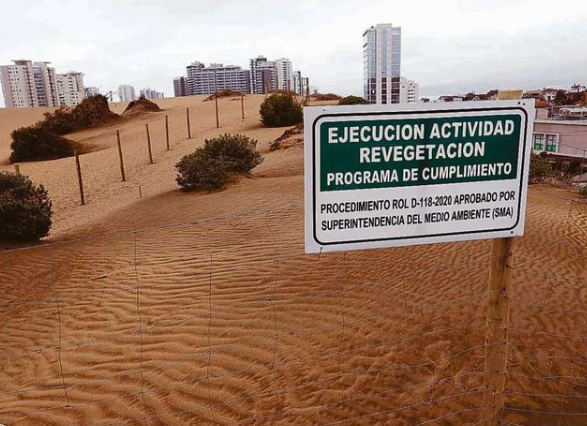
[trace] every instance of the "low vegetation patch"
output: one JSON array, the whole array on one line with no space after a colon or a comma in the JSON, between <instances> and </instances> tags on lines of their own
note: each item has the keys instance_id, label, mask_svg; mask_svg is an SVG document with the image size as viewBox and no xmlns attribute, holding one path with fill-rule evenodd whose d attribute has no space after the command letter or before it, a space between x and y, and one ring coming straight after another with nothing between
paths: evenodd
<instances>
[{"instance_id":1,"label":"low vegetation patch","mask_svg":"<svg viewBox=\"0 0 587 426\"><path fill-rule=\"evenodd\" d=\"M530 183L536 183L543 182L550 179L554 177L554 172L551 164L547 158L533 152L531 152L530 164L529 177Z\"/></svg>"},{"instance_id":2,"label":"low vegetation patch","mask_svg":"<svg viewBox=\"0 0 587 426\"><path fill-rule=\"evenodd\" d=\"M368 104L369 102L365 99L362 97L357 96L353 96L351 95L340 99L338 105L349 105L364 104Z\"/></svg>"},{"instance_id":3,"label":"low vegetation patch","mask_svg":"<svg viewBox=\"0 0 587 426\"><path fill-rule=\"evenodd\" d=\"M270 151L281 149L287 149L293 146L302 144L304 140L303 136L300 137L299 135L303 135L304 128L302 122L294 127L287 130L280 136L274 141L270 145Z\"/></svg>"},{"instance_id":4,"label":"low vegetation patch","mask_svg":"<svg viewBox=\"0 0 587 426\"><path fill-rule=\"evenodd\" d=\"M282 94L273 94L263 101L260 108L261 122L268 127L282 127L295 125L303 121L303 111L301 103L296 100L294 96Z\"/></svg>"},{"instance_id":5,"label":"low vegetation patch","mask_svg":"<svg viewBox=\"0 0 587 426\"><path fill-rule=\"evenodd\" d=\"M118 118L119 116L109 110L107 98L102 95L96 95L87 98L74 108L62 107L51 113L45 113L45 119L31 126L17 129L11 133L12 141L11 145L12 151L10 158L10 162L45 160L65 157L73 155L74 150L82 151L82 145L61 136L73 132L82 130L100 125L108 121Z\"/></svg>"},{"instance_id":6,"label":"low vegetation patch","mask_svg":"<svg viewBox=\"0 0 587 426\"><path fill-rule=\"evenodd\" d=\"M137 100L131 101L123 112L123 116L135 116L142 115L146 113L155 112L159 112L163 110L154 102L144 97L142 97Z\"/></svg>"},{"instance_id":7,"label":"low vegetation patch","mask_svg":"<svg viewBox=\"0 0 587 426\"><path fill-rule=\"evenodd\" d=\"M241 93L240 91L236 91L231 89L225 89L223 90L211 95L204 99L204 102L214 100L215 98L232 97L236 97L236 96L240 97Z\"/></svg>"},{"instance_id":8,"label":"low vegetation patch","mask_svg":"<svg viewBox=\"0 0 587 426\"><path fill-rule=\"evenodd\" d=\"M316 94L311 95L311 98L318 101L325 101L340 100L341 98L342 97L333 93L328 93L324 94L318 93L314 93Z\"/></svg>"},{"instance_id":9,"label":"low vegetation patch","mask_svg":"<svg viewBox=\"0 0 587 426\"><path fill-rule=\"evenodd\" d=\"M0 172L0 215L2 219L0 223L0 240L4 242L27 242L37 240L48 235L51 226L52 204L47 192L42 185L34 185L29 178L19 174L8 172Z\"/></svg>"},{"instance_id":10,"label":"low vegetation patch","mask_svg":"<svg viewBox=\"0 0 587 426\"><path fill-rule=\"evenodd\" d=\"M204 146L197 149L192 153L185 156L175 165L178 173L176 180L183 191L189 191L203 189L215 189L222 188L233 175L247 175L262 162L263 158L256 149L257 141L240 134L231 135L226 134L215 138L205 141Z\"/></svg>"}]
</instances>

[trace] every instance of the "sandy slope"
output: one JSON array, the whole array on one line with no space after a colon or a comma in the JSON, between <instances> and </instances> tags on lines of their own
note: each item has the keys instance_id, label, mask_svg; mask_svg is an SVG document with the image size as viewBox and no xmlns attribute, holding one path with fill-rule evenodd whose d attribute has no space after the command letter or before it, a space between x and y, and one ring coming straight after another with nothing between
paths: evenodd
<instances>
[{"instance_id":1,"label":"sandy slope","mask_svg":"<svg viewBox=\"0 0 587 426\"><path fill-rule=\"evenodd\" d=\"M79 207L72 159L22 165L20 170L46 185L53 197L57 214L51 241L75 240L66 244L3 253L0 257L1 297L0 418L6 425L199 425L422 424L473 424L484 418L482 383L488 241L458 243L313 256L303 255L302 149L266 153L268 145L284 129L260 129L256 112L263 97L247 97L247 119L241 122L239 102L220 101L222 129L215 129L213 103L194 99L172 99L162 102L165 112L116 126L76 134L75 139L107 148L81 157L89 205ZM572 193L539 185L530 189L526 237L516 240L513 264L513 296L506 421L530 425L583 425L587 420L587 207ZM225 190L208 194L182 194L175 188L173 164L209 136L236 131L258 138L266 159L250 179L242 179ZM116 127L122 131L128 182L120 183L114 135ZM143 132L145 121L152 127L155 164L149 166ZM168 113L172 124L172 151L165 152L162 119ZM194 140L185 140L185 105L193 110Z\"/></svg>"}]
</instances>

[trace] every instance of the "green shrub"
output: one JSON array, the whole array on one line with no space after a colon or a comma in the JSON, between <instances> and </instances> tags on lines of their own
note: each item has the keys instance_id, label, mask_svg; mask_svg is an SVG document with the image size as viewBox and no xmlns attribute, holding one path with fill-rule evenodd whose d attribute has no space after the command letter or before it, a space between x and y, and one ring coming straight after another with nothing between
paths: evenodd
<instances>
[{"instance_id":1,"label":"green shrub","mask_svg":"<svg viewBox=\"0 0 587 426\"><path fill-rule=\"evenodd\" d=\"M74 155L74 151L78 145L74 142L52 132L45 126L35 126L31 127L25 127L14 130L11 135L13 140L11 144L12 152L9 159L12 163L16 162L27 161L46 160L66 157Z\"/></svg>"},{"instance_id":2,"label":"green shrub","mask_svg":"<svg viewBox=\"0 0 587 426\"><path fill-rule=\"evenodd\" d=\"M46 191L42 185L34 185L28 177L10 172L0 172L0 215L2 219L0 223L0 241L21 242L37 240L48 235L51 226L52 204Z\"/></svg>"},{"instance_id":3,"label":"green shrub","mask_svg":"<svg viewBox=\"0 0 587 426\"><path fill-rule=\"evenodd\" d=\"M254 168L262 162L263 158L256 149L257 141L240 134L231 135L225 134L210 140L206 140L203 149L206 156L220 160L224 163L228 172L242 174L248 174Z\"/></svg>"},{"instance_id":4,"label":"green shrub","mask_svg":"<svg viewBox=\"0 0 587 426\"><path fill-rule=\"evenodd\" d=\"M529 178L530 182L539 182L554 176L553 170L551 164L547 158L533 152L531 154L530 163Z\"/></svg>"},{"instance_id":5,"label":"green shrub","mask_svg":"<svg viewBox=\"0 0 587 426\"><path fill-rule=\"evenodd\" d=\"M87 98L74 108L63 107L59 108L52 113L45 113L45 119L31 126L18 129L11 134L13 140L11 147L13 151L10 158L11 162L55 159L73 155L75 149L81 151L81 145L60 136L72 132L92 127L119 116L109 110L107 98L102 95L95 95Z\"/></svg>"},{"instance_id":6,"label":"green shrub","mask_svg":"<svg viewBox=\"0 0 587 426\"><path fill-rule=\"evenodd\" d=\"M119 118L118 114L114 113L109 109L108 100L105 96L97 94L86 98L72 110L74 126L75 130L81 130L96 126L109 120Z\"/></svg>"},{"instance_id":7,"label":"green shrub","mask_svg":"<svg viewBox=\"0 0 587 426\"><path fill-rule=\"evenodd\" d=\"M354 96L351 95L340 99L338 105L346 105L365 104L370 104L367 100L362 97Z\"/></svg>"},{"instance_id":8,"label":"green shrub","mask_svg":"<svg viewBox=\"0 0 587 426\"><path fill-rule=\"evenodd\" d=\"M293 96L284 94L273 94L262 102L260 109L261 120L264 125L268 127L281 127L294 125L300 123L303 118L303 113L302 106Z\"/></svg>"},{"instance_id":9,"label":"green shrub","mask_svg":"<svg viewBox=\"0 0 587 426\"><path fill-rule=\"evenodd\" d=\"M240 134L232 135L227 134L205 141L204 146L199 148L194 152L183 157L176 165L178 173L176 180L185 192L200 189L214 189L221 188L227 181L230 174L249 174L251 170L262 162L263 158L256 150L257 141Z\"/></svg>"},{"instance_id":10,"label":"green shrub","mask_svg":"<svg viewBox=\"0 0 587 426\"><path fill-rule=\"evenodd\" d=\"M184 156L176 165L178 173L176 180L184 192L200 189L217 189L222 187L226 183L228 174L225 164L220 160L208 157L203 150L200 148L192 153Z\"/></svg>"},{"instance_id":11,"label":"green shrub","mask_svg":"<svg viewBox=\"0 0 587 426\"><path fill-rule=\"evenodd\" d=\"M75 108L63 107L59 108L52 113L45 113L45 119L35 126L43 126L52 132L61 135L89 128L111 119L119 117L118 115L110 111L107 98L102 95L96 95L85 98Z\"/></svg>"},{"instance_id":12,"label":"green shrub","mask_svg":"<svg viewBox=\"0 0 587 426\"><path fill-rule=\"evenodd\" d=\"M72 132L76 129L73 119L72 109L68 107L60 107L52 113L47 112L44 114L45 120L36 124L37 127L42 127L51 132L60 135L66 134Z\"/></svg>"}]
</instances>

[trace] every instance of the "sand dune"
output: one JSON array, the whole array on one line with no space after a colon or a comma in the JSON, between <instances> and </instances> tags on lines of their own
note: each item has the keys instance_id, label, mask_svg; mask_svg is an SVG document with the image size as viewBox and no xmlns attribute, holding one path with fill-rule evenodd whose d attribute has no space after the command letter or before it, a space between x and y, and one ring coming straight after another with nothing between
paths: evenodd
<instances>
[{"instance_id":1,"label":"sand dune","mask_svg":"<svg viewBox=\"0 0 587 426\"><path fill-rule=\"evenodd\" d=\"M47 246L1 253L0 258L1 300L0 420L7 425L193 425L477 424L485 418L482 381L489 240L312 256L303 254L303 158L300 146L268 153L268 144L284 130L260 128L257 112L263 97L247 96L247 119L240 121L240 102L220 99L221 129L215 129L214 103L195 98L163 100L163 113L73 135L76 140L105 148L81 157L88 203L79 207L73 159L23 164L20 170L48 187L55 204L55 224ZM587 423L587 206L574 193L546 186L530 188L526 236L515 241L512 273L513 293L505 420L516 425L581 425ZM184 194L177 189L173 164L215 134L238 131L258 139L266 160L254 173L219 192ZM128 182L120 182L114 130L121 130ZM149 166L143 124L151 126L155 163ZM170 151L166 151L162 121L167 113L172 124ZM186 140L185 106L192 110L193 140Z\"/></svg>"}]
</instances>

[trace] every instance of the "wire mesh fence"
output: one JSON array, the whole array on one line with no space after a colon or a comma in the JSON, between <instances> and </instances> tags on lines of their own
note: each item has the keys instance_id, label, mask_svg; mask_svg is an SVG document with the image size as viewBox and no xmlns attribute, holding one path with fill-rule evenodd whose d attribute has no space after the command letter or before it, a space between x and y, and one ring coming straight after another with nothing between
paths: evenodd
<instances>
[{"instance_id":1,"label":"wire mesh fence","mask_svg":"<svg viewBox=\"0 0 587 426\"><path fill-rule=\"evenodd\" d=\"M8 251L0 255L1 296L0 307L0 417L6 425L248 425L265 424L285 425L394 424L419 425L584 425L587 421L587 203L563 191L534 198L529 203L526 236L515 241L511 267L512 286L504 406L495 419L492 391L485 386L484 356L489 344L485 339L490 241L475 241L342 253L303 254L303 208L299 203L194 221Z\"/></svg>"}]
</instances>

